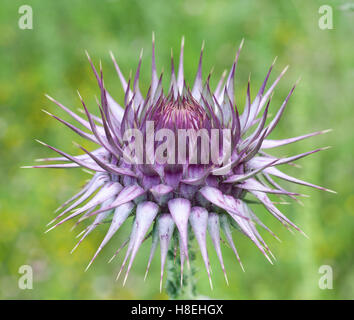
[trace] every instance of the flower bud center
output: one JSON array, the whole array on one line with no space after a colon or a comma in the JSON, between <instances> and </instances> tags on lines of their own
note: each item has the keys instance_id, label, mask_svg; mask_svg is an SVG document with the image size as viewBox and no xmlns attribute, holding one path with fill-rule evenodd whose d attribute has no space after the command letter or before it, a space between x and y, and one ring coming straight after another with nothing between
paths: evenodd
<instances>
[{"instance_id":1,"label":"flower bud center","mask_svg":"<svg viewBox=\"0 0 354 320\"><path fill-rule=\"evenodd\" d=\"M153 120L157 129L166 128L173 130L184 129L193 129L198 130L204 128L208 128L209 120L207 114L203 108L196 100L191 97L179 97L175 100L168 97L166 99L162 99L156 106L155 112L152 115L151 120Z\"/></svg>"}]
</instances>

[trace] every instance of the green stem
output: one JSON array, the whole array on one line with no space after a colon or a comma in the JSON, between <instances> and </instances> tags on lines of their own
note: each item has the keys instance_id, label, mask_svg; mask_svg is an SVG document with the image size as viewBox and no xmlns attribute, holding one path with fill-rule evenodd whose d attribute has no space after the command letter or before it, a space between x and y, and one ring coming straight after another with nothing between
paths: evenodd
<instances>
[{"instance_id":1,"label":"green stem","mask_svg":"<svg viewBox=\"0 0 354 320\"><path fill-rule=\"evenodd\" d=\"M196 286L195 275L196 271L194 266L195 256L195 252L189 247L189 254L190 268L188 268L187 263L185 263L183 277L183 283L181 287L181 274L180 270L181 266L180 257L175 257L174 246L173 244L169 250L167 256L167 273L166 290L168 295L170 299L196 299L197 296L196 291ZM178 241L175 236L174 242Z\"/></svg>"}]
</instances>

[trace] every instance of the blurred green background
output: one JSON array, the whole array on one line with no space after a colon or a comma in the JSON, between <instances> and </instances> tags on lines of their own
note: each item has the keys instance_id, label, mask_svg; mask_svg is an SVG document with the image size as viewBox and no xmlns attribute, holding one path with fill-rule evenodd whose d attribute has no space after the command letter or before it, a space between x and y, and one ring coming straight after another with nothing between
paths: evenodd
<instances>
[{"instance_id":1,"label":"blurred green background","mask_svg":"<svg viewBox=\"0 0 354 320\"><path fill-rule=\"evenodd\" d=\"M122 229L104 249L88 272L84 270L105 233L105 226L90 235L74 254L70 255L77 232L70 232L71 222L45 235L46 224L54 217L53 211L82 186L88 175L80 170L19 169L21 165L32 165L35 158L55 155L51 151L36 144L35 137L70 153L78 152L72 141L84 142L66 128L43 113L42 108L68 119L62 111L44 97L46 92L74 110L81 106L75 91L79 89L92 112L96 112L94 96L99 92L83 50L88 50L96 65L102 60L106 86L115 98L122 102L123 93L108 53L112 49L126 77L136 70L140 49L144 48L140 87L145 93L149 86L151 62L151 33L156 33L158 70L165 70L165 84L169 79L171 47L177 58L182 35L186 36L185 57L186 79L194 80L201 44L205 39L204 76L213 68L213 87L225 68L229 68L241 39L246 38L237 73L237 99L243 107L248 75L252 73L252 95L256 93L274 57L279 56L272 79L289 63L290 69L277 88L270 109L274 114L294 82L301 76L300 82L278 127L271 138L285 138L332 127L333 132L277 150L277 155L290 155L329 145L333 148L299 161L303 168L287 168L286 172L308 181L337 190L336 195L292 185L292 190L308 194L303 207L295 203L280 208L309 235L310 239L288 232L259 206L255 210L281 239L281 243L262 233L278 259L272 267L249 240L235 233L234 238L247 272L242 272L229 248L223 248L230 285L225 284L214 250L210 250L213 269L214 290L210 291L205 270L198 254L198 290L201 295L223 299L354 299L354 178L353 162L354 140L353 128L354 112L353 98L354 72L354 11L342 10L343 1L269 1L201 0L151 1L135 0L59 1L1 0L0 8L0 299L167 299L167 295L159 293L159 253L155 256L150 274L144 284L143 279L150 246L146 242L139 252L126 286L114 281L122 259L122 255L108 265L108 260L128 234L129 224ZM22 264L34 267L34 282L32 291L18 289L19 268ZM25 3L33 8L33 30L22 30L18 27L19 7ZM323 3L333 7L333 30L321 30L318 25L320 7ZM333 269L333 290L321 290L318 286L320 265L330 265Z\"/></svg>"}]
</instances>

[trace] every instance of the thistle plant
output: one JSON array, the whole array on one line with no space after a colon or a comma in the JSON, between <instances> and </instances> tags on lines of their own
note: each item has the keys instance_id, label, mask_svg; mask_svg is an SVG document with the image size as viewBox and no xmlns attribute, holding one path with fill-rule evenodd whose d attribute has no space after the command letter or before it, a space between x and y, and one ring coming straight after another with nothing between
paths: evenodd
<instances>
[{"instance_id":1,"label":"thistle plant","mask_svg":"<svg viewBox=\"0 0 354 320\"><path fill-rule=\"evenodd\" d=\"M289 157L276 157L269 154L268 150L328 132L327 130L281 140L273 140L269 138L279 121L296 86L294 85L273 118L269 120L268 113L273 91L288 68L283 70L271 85L266 89L274 63L270 67L264 81L254 99L251 99L249 79L246 100L242 113L235 100L235 72L243 42L242 41L229 72L224 72L214 91L210 87L210 74L204 83L202 77L203 44L196 76L192 88L185 83L183 62L184 43L182 39L178 71L176 75L173 59L171 55L171 81L167 90L162 87L162 75L158 77L155 60L155 45L153 37L152 52L152 75L149 89L144 98L139 88L139 79L142 54L134 78L126 80L112 53L111 57L125 94L124 101L120 104L113 99L104 86L102 67L97 70L88 54L88 58L100 89L100 98L97 102L100 117L91 114L79 93L86 119L52 98L47 97L80 124L80 128L46 111L51 116L82 137L99 146L91 152L78 144L83 153L79 155L72 155L39 141L43 145L58 153L61 157L40 159L48 164L31 166L35 168L84 168L92 174L92 178L80 191L57 209L58 216L50 222L50 230L74 218L78 218L75 226L84 221L91 221L80 234L81 238L73 250L93 231L104 222L111 223L108 230L87 268L91 265L101 250L128 219L132 221L130 236L120 246L112 259L126 246L126 252L117 279L126 266L125 283L137 253L143 242L151 238L151 250L148 258L146 275L158 245L160 246L161 271L160 290L162 286L166 260L170 261L169 266L179 266L179 281L182 286L185 264L190 265L190 240L195 239L199 247L210 282L212 286L206 238L209 233L227 283L228 282L221 250L221 242L226 242L234 253L242 269L243 267L232 237L232 230L237 230L251 240L271 264L274 256L257 229L262 227L273 236L277 237L257 216L248 204L260 203L287 228L304 233L278 209L268 194L297 200L301 194L285 190L274 178L331 192L330 190L288 175L279 169L280 165L293 164L294 161L325 149L321 148ZM151 140L149 135L152 128L173 134L172 138L168 135ZM189 134L185 145L178 143L182 132Z\"/></svg>"}]
</instances>

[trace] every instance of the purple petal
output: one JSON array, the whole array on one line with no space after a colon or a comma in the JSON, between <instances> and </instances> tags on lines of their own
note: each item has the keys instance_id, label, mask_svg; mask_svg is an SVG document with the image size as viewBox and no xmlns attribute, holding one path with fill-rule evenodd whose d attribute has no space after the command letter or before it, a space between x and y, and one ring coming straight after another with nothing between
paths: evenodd
<instances>
[{"instance_id":1,"label":"purple petal","mask_svg":"<svg viewBox=\"0 0 354 320\"><path fill-rule=\"evenodd\" d=\"M250 178L251 178L268 167L274 165L277 160L273 160L275 161L266 164L257 169L250 172L249 173L232 175L223 182L225 183L232 183L241 182Z\"/></svg>"},{"instance_id":2,"label":"purple petal","mask_svg":"<svg viewBox=\"0 0 354 320\"><path fill-rule=\"evenodd\" d=\"M249 191L254 195L255 195L258 200L261 201L268 211L286 227L287 227L287 224L291 226L301 233L305 236L307 237L307 235L298 227L293 223L276 208L270 200L267 195L261 192L257 191Z\"/></svg>"},{"instance_id":3,"label":"purple petal","mask_svg":"<svg viewBox=\"0 0 354 320\"><path fill-rule=\"evenodd\" d=\"M276 79L269 89L267 91L261 98L261 100L258 107L256 115L257 116L266 102L267 101L274 90L276 86L280 80L286 72L288 70L288 66L287 65ZM274 66L274 61L273 64Z\"/></svg>"},{"instance_id":4,"label":"purple petal","mask_svg":"<svg viewBox=\"0 0 354 320\"><path fill-rule=\"evenodd\" d=\"M157 185L156 185L151 188L150 187L150 191L154 197L156 201L160 204L165 204L172 196L172 194L173 188L167 185L161 184Z\"/></svg>"},{"instance_id":5,"label":"purple petal","mask_svg":"<svg viewBox=\"0 0 354 320\"><path fill-rule=\"evenodd\" d=\"M47 225L47 226L51 224L55 221L57 220L71 210L77 207L78 206L90 197L94 192L108 181L108 177L105 175L101 175L103 174L99 173L94 176L83 190L84 190L84 194L76 201L61 213Z\"/></svg>"},{"instance_id":6,"label":"purple petal","mask_svg":"<svg viewBox=\"0 0 354 320\"><path fill-rule=\"evenodd\" d=\"M124 110L111 96L107 91L105 91L107 99L107 103L110 111L115 119L119 122L121 122L122 119L124 114Z\"/></svg>"},{"instance_id":7,"label":"purple petal","mask_svg":"<svg viewBox=\"0 0 354 320\"><path fill-rule=\"evenodd\" d=\"M96 156L104 159L108 158L109 154L105 149L101 147L91 152L92 154L96 155ZM51 158L44 158L36 159L35 161L39 162L50 161L70 161L65 157L55 157ZM76 159L86 161L92 161L92 159L86 154L83 155L75 156Z\"/></svg>"},{"instance_id":8,"label":"purple petal","mask_svg":"<svg viewBox=\"0 0 354 320\"><path fill-rule=\"evenodd\" d=\"M115 210L112 222L104 238L95 254L88 265L86 269L87 270L95 259L99 253L117 231L132 211L134 207L134 203L130 202L123 204L115 209Z\"/></svg>"},{"instance_id":9,"label":"purple petal","mask_svg":"<svg viewBox=\"0 0 354 320\"><path fill-rule=\"evenodd\" d=\"M296 86L295 84L290 91L288 95L282 105L274 118L271 122L268 127L267 134L267 136L271 133L278 123L280 119L281 115L282 115L293 92Z\"/></svg>"},{"instance_id":10,"label":"purple petal","mask_svg":"<svg viewBox=\"0 0 354 320\"><path fill-rule=\"evenodd\" d=\"M127 89L127 83L120 69L112 52L110 52L111 58L113 62L115 67L120 80L124 91L124 93ZM131 91L130 90L130 95L132 95Z\"/></svg>"},{"instance_id":11,"label":"purple petal","mask_svg":"<svg viewBox=\"0 0 354 320\"><path fill-rule=\"evenodd\" d=\"M203 197L215 205L227 211L229 211L238 216L246 220L250 220L248 218L235 211L232 207L227 204L225 200L225 195L218 189L213 187L205 186L200 191L200 192L203 196Z\"/></svg>"},{"instance_id":12,"label":"purple petal","mask_svg":"<svg viewBox=\"0 0 354 320\"><path fill-rule=\"evenodd\" d=\"M330 147L323 147L325 148L320 148L307 152L297 155L291 157L283 158L279 159L276 163L276 165L279 165L286 164L299 159L318 152L321 151L326 150ZM277 158L271 157L273 158L267 157L253 157L255 158L249 160L248 165L252 168L257 168L262 165L263 165L270 162Z\"/></svg>"},{"instance_id":13,"label":"purple petal","mask_svg":"<svg viewBox=\"0 0 354 320\"><path fill-rule=\"evenodd\" d=\"M199 60L198 70L196 76L193 87L192 92L193 97L198 101L199 101L201 95L202 89L202 62L204 47L204 42L203 42Z\"/></svg>"},{"instance_id":14,"label":"purple petal","mask_svg":"<svg viewBox=\"0 0 354 320\"><path fill-rule=\"evenodd\" d=\"M75 113L73 112L68 108L63 105L53 98L48 95L45 95L48 99L54 103L66 112L73 118L78 122L85 127L85 128L90 129L90 125L88 121L85 120L79 116Z\"/></svg>"},{"instance_id":15,"label":"purple petal","mask_svg":"<svg viewBox=\"0 0 354 320\"><path fill-rule=\"evenodd\" d=\"M236 68L240 53L243 46L244 40L243 38L236 54L235 59L227 79L225 88L228 93L231 100L232 106L234 103L234 94L235 82L234 84L235 74Z\"/></svg>"},{"instance_id":16,"label":"purple petal","mask_svg":"<svg viewBox=\"0 0 354 320\"><path fill-rule=\"evenodd\" d=\"M183 62L184 56L183 58L184 50L184 37L182 37L181 48L180 53L179 66L177 80L177 85L179 93L181 94L182 92L184 80L184 73Z\"/></svg>"},{"instance_id":17,"label":"purple petal","mask_svg":"<svg viewBox=\"0 0 354 320\"><path fill-rule=\"evenodd\" d=\"M233 241L231 231L229 222L227 217L225 214L221 214L223 215L220 215L220 224L226 237L228 243L232 249L240 265L242 270L244 271L244 268L241 261L236 248Z\"/></svg>"},{"instance_id":18,"label":"purple petal","mask_svg":"<svg viewBox=\"0 0 354 320\"><path fill-rule=\"evenodd\" d=\"M276 168L274 167L270 167L272 168L268 168L264 171L267 173L278 177L279 178L295 183L303 185L310 187L315 188L333 193L337 193L334 191L329 189L313 184L307 182L287 175Z\"/></svg>"},{"instance_id":19,"label":"purple petal","mask_svg":"<svg viewBox=\"0 0 354 320\"><path fill-rule=\"evenodd\" d=\"M134 200L145 193L146 191L140 187L136 185L130 185L132 186L124 187L122 190L115 199L112 203L110 207L108 209L110 210L115 208L123 204ZM88 215L87 218L93 215L98 214L102 212L102 210L98 210Z\"/></svg>"},{"instance_id":20,"label":"purple petal","mask_svg":"<svg viewBox=\"0 0 354 320\"><path fill-rule=\"evenodd\" d=\"M84 148L82 146L78 145L79 148L85 152L102 168L107 171L116 175L128 175L132 177L135 177L136 175L133 171L127 168L119 167L110 163L109 162L105 162L100 159Z\"/></svg>"},{"instance_id":21,"label":"purple petal","mask_svg":"<svg viewBox=\"0 0 354 320\"><path fill-rule=\"evenodd\" d=\"M157 225L155 222L152 233L152 244L151 246L149 258L145 274L144 278L144 282L145 281L149 271L151 263L157 247L159 241L159 237Z\"/></svg>"},{"instance_id":22,"label":"purple petal","mask_svg":"<svg viewBox=\"0 0 354 320\"><path fill-rule=\"evenodd\" d=\"M134 81L133 89L135 94L134 105L135 103L136 107L144 102L142 95L140 91L139 84L139 79L141 64L142 60L143 50L141 50L141 53L139 58L139 62L135 76Z\"/></svg>"},{"instance_id":23,"label":"purple petal","mask_svg":"<svg viewBox=\"0 0 354 320\"><path fill-rule=\"evenodd\" d=\"M196 238L199 245L204 262L205 266L207 270L210 286L213 289L210 273L210 265L207 250L206 239L206 235L208 223L208 214L207 210L201 207L193 207L190 214L189 220Z\"/></svg>"},{"instance_id":24,"label":"purple petal","mask_svg":"<svg viewBox=\"0 0 354 320\"><path fill-rule=\"evenodd\" d=\"M231 213L233 212L228 212L236 223L243 233L253 241L258 248L268 260L272 265L272 262L264 250L261 243L260 244L259 239L261 239L261 242L264 243L263 239L260 236L258 232L254 226L251 221L245 221L241 219L237 216L233 214ZM233 208L240 213L245 216L250 217L249 213L247 209L247 205L240 200L239 199L235 199L230 196L227 196L226 200L228 200Z\"/></svg>"},{"instance_id":25,"label":"purple petal","mask_svg":"<svg viewBox=\"0 0 354 320\"><path fill-rule=\"evenodd\" d=\"M129 263L123 283L123 286L126 281L133 262L137 252L140 246L144 239L145 235L150 227L157 214L159 209L158 205L149 201L141 203L137 206L135 223L136 227L136 231L133 238L130 239L134 244L132 250Z\"/></svg>"},{"instance_id":26,"label":"purple petal","mask_svg":"<svg viewBox=\"0 0 354 320\"><path fill-rule=\"evenodd\" d=\"M46 231L47 232L67 221L81 214L87 210L88 210L97 206L110 199L120 192L122 188L121 184L117 182L112 182L107 184L93 197L93 198L82 207L66 218L62 220L58 223ZM111 209L109 208L105 208L100 210L100 213Z\"/></svg>"},{"instance_id":27,"label":"purple petal","mask_svg":"<svg viewBox=\"0 0 354 320\"><path fill-rule=\"evenodd\" d=\"M177 83L175 72L174 62L173 57L172 48L171 50L171 81L170 88L169 90L174 93L173 94L174 99L178 98L177 97L178 92Z\"/></svg>"},{"instance_id":28,"label":"purple petal","mask_svg":"<svg viewBox=\"0 0 354 320\"><path fill-rule=\"evenodd\" d=\"M76 245L72 250L71 252L72 254L81 243L97 226L107 217L110 212L110 211L106 209L110 204L112 201L112 199L109 199L104 202L103 203L101 207L103 211L101 214L97 215L93 223L89 225L86 229L85 233ZM87 270L89 266L88 266L85 271Z\"/></svg>"},{"instance_id":29,"label":"purple petal","mask_svg":"<svg viewBox=\"0 0 354 320\"><path fill-rule=\"evenodd\" d=\"M222 97L223 93L222 87L225 80L226 75L226 71L225 69L218 83L214 92L214 96L215 96L219 104L221 104Z\"/></svg>"},{"instance_id":30,"label":"purple petal","mask_svg":"<svg viewBox=\"0 0 354 320\"><path fill-rule=\"evenodd\" d=\"M298 195L300 194L287 192L280 190L272 189L268 188L253 178L251 178L237 185L240 188L249 190L258 191L266 193L279 194L294 195Z\"/></svg>"},{"instance_id":31,"label":"purple petal","mask_svg":"<svg viewBox=\"0 0 354 320\"><path fill-rule=\"evenodd\" d=\"M292 143L303 140L304 139L318 135L327 133L333 130L329 129L327 130L319 131L304 135L296 137L286 139L278 140L272 140L266 139L263 141L261 149L265 149L278 147Z\"/></svg>"},{"instance_id":32,"label":"purple petal","mask_svg":"<svg viewBox=\"0 0 354 320\"><path fill-rule=\"evenodd\" d=\"M183 250L183 255L185 255L189 264L188 247L188 221L191 209L191 204L189 200L181 198L177 198L169 201L168 204L169 210L176 225L179 231L181 238Z\"/></svg>"},{"instance_id":33,"label":"purple petal","mask_svg":"<svg viewBox=\"0 0 354 320\"><path fill-rule=\"evenodd\" d=\"M170 214L162 214L158 219L158 229L160 242L161 254L161 267L160 288L160 293L162 289L162 283L164 271L164 268L166 260L168 250L171 239L174 229L175 224L173 219Z\"/></svg>"},{"instance_id":34,"label":"purple petal","mask_svg":"<svg viewBox=\"0 0 354 320\"><path fill-rule=\"evenodd\" d=\"M158 85L158 79L156 70L155 53L155 37L153 32L152 39L152 71L151 88L151 96L153 97L155 93L156 89Z\"/></svg>"},{"instance_id":35,"label":"purple petal","mask_svg":"<svg viewBox=\"0 0 354 320\"><path fill-rule=\"evenodd\" d=\"M52 114L47 111L42 109L42 111L62 123L68 127L80 136L97 144L99 144L98 140L96 139L94 135L87 133L78 128L77 128L68 122Z\"/></svg>"},{"instance_id":36,"label":"purple petal","mask_svg":"<svg viewBox=\"0 0 354 320\"><path fill-rule=\"evenodd\" d=\"M219 215L213 212L210 212L208 218L208 230L210 235L216 252L222 269L223 271L226 283L228 284L228 280L225 269L220 245L220 231L219 233L220 228Z\"/></svg>"}]
</instances>

